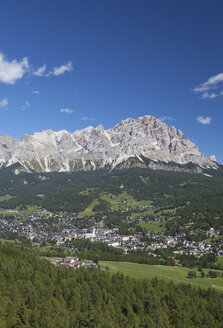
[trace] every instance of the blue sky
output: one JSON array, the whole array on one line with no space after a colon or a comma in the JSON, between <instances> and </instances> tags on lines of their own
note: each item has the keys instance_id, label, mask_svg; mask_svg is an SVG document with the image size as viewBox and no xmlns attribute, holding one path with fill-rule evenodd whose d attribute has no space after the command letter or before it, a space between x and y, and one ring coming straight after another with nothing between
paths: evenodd
<instances>
[{"instance_id":1,"label":"blue sky","mask_svg":"<svg viewBox=\"0 0 223 328\"><path fill-rule=\"evenodd\" d=\"M47 1L10 0L0 2L0 135L8 134L18 139L26 133L31 133L47 129L58 130L65 129L70 132L91 125L96 126L102 123L105 128L110 128L123 119L130 117L134 118L145 115L152 115L179 129L196 144L205 156L216 155L218 161L223 163L223 131L222 127L223 117L223 44L222 40L223 24L222 16L223 2L214 0L210 1L134 0L97 0Z\"/></svg>"}]
</instances>

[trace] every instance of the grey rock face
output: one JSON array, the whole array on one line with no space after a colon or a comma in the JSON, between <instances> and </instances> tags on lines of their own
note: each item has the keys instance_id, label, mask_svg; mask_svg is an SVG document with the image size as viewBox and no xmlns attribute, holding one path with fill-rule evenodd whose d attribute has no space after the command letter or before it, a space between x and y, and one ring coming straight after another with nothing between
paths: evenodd
<instances>
[{"instance_id":1,"label":"grey rock face","mask_svg":"<svg viewBox=\"0 0 223 328\"><path fill-rule=\"evenodd\" d=\"M155 162L162 162L166 163L173 162L180 164L186 164L190 162L198 165L203 168L217 168L218 166L214 157L206 158L200 153L196 145L183 135L181 131L172 126L169 127L164 123L152 116L145 116L134 119L129 118L121 122L111 129L105 130L101 124L97 128L90 127L82 130L78 130L71 134L64 130L56 132L48 130L30 135L24 135L19 142L8 136L0 137L0 165L8 166L18 162L28 169L50 172L51 171L70 171L82 169L94 169L102 167L108 167L111 169L132 157L137 158L139 162L143 162L145 157Z\"/></svg>"}]
</instances>

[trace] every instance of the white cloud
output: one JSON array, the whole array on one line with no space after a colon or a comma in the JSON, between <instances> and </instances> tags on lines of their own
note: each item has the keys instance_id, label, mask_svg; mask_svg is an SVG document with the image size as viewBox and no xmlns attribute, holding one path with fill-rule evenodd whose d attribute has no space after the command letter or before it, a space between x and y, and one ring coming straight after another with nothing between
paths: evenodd
<instances>
[{"instance_id":1,"label":"white cloud","mask_svg":"<svg viewBox=\"0 0 223 328\"><path fill-rule=\"evenodd\" d=\"M218 74L208 79L208 81L203 84L207 85L214 85L218 84L218 83L223 81L223 73L219 73L221 74Z\"/></svg>"},{"instance_id":2,"label":"white cloud","mask_svg":"<svg viewBox=\"0 0 223 328\"><path fill-rule=\"evenodd\" d=\"M69 72L73 70L72 62L68 62L67 64L62 65L58 67L53 67L53 70L46 73L46 64L45 64L37 69L37 70L33 72L33 75L41 77L48 77L52 75L57 76L64 74L65 72Z\"/></svg>"},{"instance_id":3,"label":"white cloud","mask_svg":"<svg viewBox=\"0 0 223 328\"><path fill-rule=\"evenodd\" d=\"M94 118L90 118L90 117L85 116L81 118L81 120L88 121L94 121Z\"/></svg>"},{"instance_id":4,"label":"white cloud","mask_svg":"<svg viewBox=\"0 0 223 328\"><path fill-rule=\"evenodd\" d=\"M193 91L196 93L201 93L207 91L208 91L213 88L209 87L211 86L206 86L201 84L201 85L194 88Z\"/></svg>"},{"instance_id":5,"label":"white cloud","mask_svg":"<svg viewBox=\"0 0 223 328\"><path fill-rule=\"evenodd\" d=\"M30 107L31 105L31 103L29 101L25 101L25 102L21 108L22 111L24 111Z\"/></svg>"},{"instance_id":6,"label":"white cloud","mask_svg":"<svg viewBox=\"0 0 223 328\"><path fill-rule=\"evenodd\" d=\"M174 118L167 116L166 116L159 117L159 120L162 121L171 121L176 120Z\"/></svg>"},{"instance_id":7,"label":"white cloud","mask_svg":"<svg viewBox=\"0 0 223 328\"><path fill-rule=\"evenodd\" d=\"M201 95L202 99L208 99L206 98L211 99L218 97L219 95L215 93L212 92L212 93L205 92Z\"/></svg>"},{"instance_id":8,"label":"white cloud","mask_svg":"<svg viewBox=\"0 0 223 328\"><path fill-rule=\"evenodd\" d=\"M65 113L69 114L73 113L73 110L68 108L64 108L60 109L61 114L62 113Z\"/></svg>"},{"instance_id":9,"label":"white cloud","mask_svg":"<svg viewBox=\"0 0 223 328\"><path fill-rule=\"evenodd\" d=\"M53 71L49 72L47 75L48 76L53 75L58 76L64 74L66 71L69 72L73 70L73 67L71 62L67 62L69 63L63 65L59 67L55 67L54 66Z\"/></svg>"},{"instance_id":10,"label":"white cloud","mask_svg":"<svg viewBox=\"0 0 223 328\"><path fill-rule=\"evenodd\" d=\"M194 92L202 92L207 91L211 89L219 87L217 85L221 82L223 82L223 73L221 73L208 79L206 82L202 83L198 86L194 88Z\"/></svg>"},{"instance_id":11,"label":"white cloud","mask_svg":"<svg viewBox=\"0 0 223 328\"><path fill-rule=\"evenodd\" d=\"M212 118L207 116L208 117L198 116L197 119L198 122L204 125L207 125L211 123Z\"/></svg>"},{"instance_id":12,"label":"white cloud","mask_svg":"<svg viewBox=\"0 0 223 328\"><path fill-rule=\"evenodd\" d=\"M31 93L38 95L39 95L40 92L37 90L35 90Z\"/></svg>"},{"instance_id":13,"label":"white cloud","mask_svg":"<svg viewBox=\"0 0 223 328\"><path fill-rule=\"evenodd\" d=\"M197 93L202 93L201 97L203 98L201 99L212 99L217 97L218 96L223 95L223 92L220 92L220 94L214 93L208 93L208 91L213 90L213 89L218 90L223 82L223 73L220 73L208 79L206 82L202 83L193 89L194 92Z\"/></svg>"},{"instance_id":14,"label":"white cloud","mask_svg":"<svg viewBox=\"0 0 223 328\"><path fill-rule=\"evenodd\" d=\"M9 99L5 98L1 101L0 102L0 107L4 107L8 105L8 100Z\"/></svg>"},{"instance_id":15,"label":"white cloud","mask_svg":"<svg viewBox=\"0 0 223 328\"><path fill-rule=\"evenodd\" d=\"M0 82L8 84L15 84L17 80L22 78L26 72L27 73L30 69L30 66L27 57L24 57L20 62L16 59L12 60L11 62L7 60L3 53L0 52ZM53 70L47 73L46 72L46 64L40 67L36 70L31 73L36 76L42 77L46 76L47 77L52 75L57 76L64 74L65 72L69 72L73 70L72 62L68 62L67 64L64 64L58 67L53 67Z\"/></svg>"},{"instance_id":16,"label":"white cloud","mask_svg":"<svg viewBox=\"0 0 223 328\"><path fill-rule=\"evenodd\" d=\"M7 98L5 98L1 100L0 103L0 109L3 110L7 111L9 109L5 107L9 104L7 103L9 103Z\"/></svg>"},{"instance_id":17,"label":"white cloud","mask_svg":"<svg viewBox=\"0 0 223 328\"><path fill-rule=\"evenodd\" d=\"M46 68L46 64L44 64L44 65L40 67L35 71L34 70L33 75L38 76L44 76L44 75Z\"/></svg>"},{"instance_id":18,"label":"white cloud","mask_svg":"<svg viewBox=\"0 0 223 328\"><path fill-rule=\"evenodd\" d=\"M14 84L17 80L22 78L25 73L29 70L29 65L28 60L25 56L20 62L16 60L17 59L11 61L11 62L6 59L3 53L0 53L0 82L8 84Z\"/></svg>"}]
</instances>

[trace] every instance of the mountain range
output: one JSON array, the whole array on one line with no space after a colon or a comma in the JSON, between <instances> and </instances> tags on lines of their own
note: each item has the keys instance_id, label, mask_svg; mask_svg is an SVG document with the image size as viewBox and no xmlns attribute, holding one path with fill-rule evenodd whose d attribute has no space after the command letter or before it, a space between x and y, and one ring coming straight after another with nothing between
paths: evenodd
<instances>
[{"instance_id":1,"label":"mountain range","mask_svg":"<svg viewBox=\"0 0 223 328\"><path fill-rule=\"evenodd\" d=\"M6 167L16 163L20 163L22 169L27 171L52 172L62 172L84 170L94 170L98 168L106 168L110 170L116 168L139 166L140 167L149 167L155 169L180 170L186 170L188 163L193 163L199 173L204 169L217 169L218 165L214 155L206 158L199 152L198 147L181 132L173 126L169 126L160 120L147 114L146 116L135 119L129 118L120 122L115 126L106 131L101 124L95 128L90 126L82 130L77 130L72 133L63 130L56 132L50 130L46 130L30 135L26 134L18 141L9 136L0 136L0 167Z\"/></svg>"}]
</instances>

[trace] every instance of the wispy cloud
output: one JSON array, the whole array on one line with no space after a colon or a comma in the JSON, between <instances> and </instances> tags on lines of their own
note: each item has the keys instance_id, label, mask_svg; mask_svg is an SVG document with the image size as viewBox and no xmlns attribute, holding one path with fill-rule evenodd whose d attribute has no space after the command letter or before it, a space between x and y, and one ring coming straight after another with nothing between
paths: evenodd
<instances>
[{"instance_id":1,"label":"wispy cloud","mask_svg":"<svg viewBox=\"0 0 223 328\"><path fill-rule=\"evenodd\" d=\"M5 98L4 99L0 101L0 107L4 107L8 105L8 100L9 99Z\"/></svg>"},{"instance_id":2,"label":"wispy cloud","mask_svg":"<svg viewBox=\"0 0 223 328\"><path fill-rule=\"evenodd\" d=\"M50 71L46 72L46 64L45 64L37 69L37 70L33 72L33 75L41 77L48 77L54 75L54 76L58 76L64 74L65 72L69 72L73 70L73 67L72 62L68 62L67 64L64 64L58 67L52 67L54 68Z\"/></svg>"},{"instance_id":3,"label":"wispy cloud","mask_svg":"<svg viewBox=\"0 0 223 328\"><path fill-rule=\"evenodd\" d=\"M64 74L65 72L69 72L73 70L72 62L68 62L68 63L63 65L59 67L54 67L53 70L54 71L52 71L47 74L48 76L52 75L57 76Z\"/></svg>"},{"instance_id":4,"label":"wispy cloud","mask_svg":"<svg viewBox=\"0 0 223 328\"><path fill-rule=\"evenodd\" d=\"M200 96L204 99L208 99L206 98L211 99L218 97L219 95L215 93L212 92L212 93L205 92Z\"/></svg>"},{"instance_id":5,"label":"wispy cloud","mask_svg":"<svg viewBox=\"0 0 223 328\"><path fill-rule=\"evenodd\" d=\"M37 90L35 90L31 93L38 95L41 93Z\"/></svg>"},{"instance_id":6,"label":"wispy cloud","mask_svg":"<svg viewBox=\"0 0 223 328\"><path fill-rule=\"evenodd\" d=\"M175 119L171 117L167 116L161 116L163 117L159 117L159 120L163 122L166 121L174 121Z\"/></svg>"},{"instance_id":7,"label":"wispy cloud","mask_svg":"<svg viewBox=\"0 0 223 328\"><path fill-rule=\"evenodd\" d=\"M215 92L210 92L210 90L215 90L218 92L218 91L221 86L223 82L223 73L220 73L208 79L206 82L202 83L193 89L193 91L197 94L201 94L202 99L213 99L219 96L223 95L223 92L217 93Z\"/></svg>"},{"instance_id":8,"label":"wispy cloud","mask_svg":"<svg viewBox=\"0 0 223 328\"><path fill-rule=\"evenodd\" d=\"M81 118L81 120L86 121L94 121L94 118L90 118L90 117L85 116Z\"/></svg>"},{"instance_id":9,"label":"wispy cloud","mask_svg":"<svg viewBox=\"0 0 223 328\"><path fill-rule=\"evenodd\" d=\"M73 113L73 110L68 108L64 108L60 109L60 112L63 113L69 114Z\"/></svg>"},{"instance_id":10,"label":"wispy cloud","mask_svg":"<svg viewBox=\"0 0 223 328\"><path fill-rule=\"evenodd\" d=\"M28 101L24 101L26 102L22 105L21 110L24 111L30 107L31 105L32 104Z\"/></svg>"},{"instance_id":11,"label":"wispy cloud","mask_svg":"<svg viewBox=\"0 0 223 328\"><path fill-rule=\"evenodd\" d=\"M7 98L5 98L1 100L0 103L0 110L2 110L7 111L9 109L6 107L9 103Z\"/></svg>"},{"instance_id":12,"label":"wispy cloud","mask_svg":"<svg viewBox=\"0 0 223 328\"><path fill-rule=\"evenodd\" d=\"M0 53L0 82L8 84L15 84L17 80L22 78L25 73L29 70L29 65L28 60L25 56L20 62L15 59L11 61L11 62L7 60L3 53Z\"/></svg>"},{"instance_id":13,"label":"wispy cloud","mask_svg":"<svg viewBox=\"0 0 223 328\"><path fill-rule=\"evenodd\" d=\"M208 117L198 116L197 119L198 122L204 125L207 125L211 123L212 118L207 116Z\"/></svg>"},{"instance_id":14,"label":"wispy cloud","mask_svg":"<svg viewBox=\"0 0 223 328\"><path fill-rule=\"evenodd\" d=\"M44 65L40 67L35 71L34 70L33 75L38 76L42 76L40 77L45 76L46 64L44 64Z\"/></svg>"}]
</instances>

